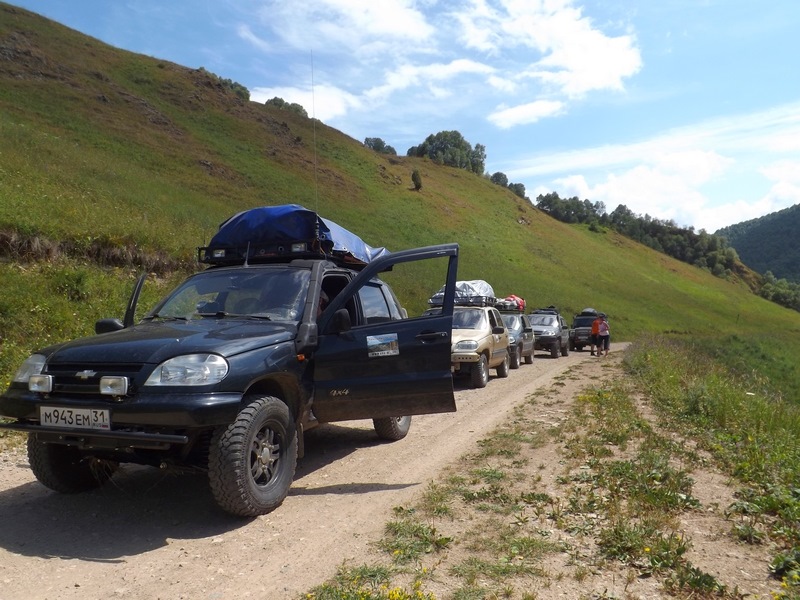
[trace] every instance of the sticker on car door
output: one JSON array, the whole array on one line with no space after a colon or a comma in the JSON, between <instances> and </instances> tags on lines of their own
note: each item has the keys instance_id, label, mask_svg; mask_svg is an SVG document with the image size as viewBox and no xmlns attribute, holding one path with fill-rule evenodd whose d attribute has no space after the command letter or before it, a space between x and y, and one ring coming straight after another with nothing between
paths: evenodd
<instances>
[{"instance_id":1,"label":"sticker on car door","mask_svg":"<svg viewBox=\"0 0 800 600\"><path fill-rule=\"evenodd\" d=\"M369 358L388 356L399 355L399 348L398 337L396 333L389 333L391 334L371 335L367 336L366 339Z\"/></svg>"}]
</instances>

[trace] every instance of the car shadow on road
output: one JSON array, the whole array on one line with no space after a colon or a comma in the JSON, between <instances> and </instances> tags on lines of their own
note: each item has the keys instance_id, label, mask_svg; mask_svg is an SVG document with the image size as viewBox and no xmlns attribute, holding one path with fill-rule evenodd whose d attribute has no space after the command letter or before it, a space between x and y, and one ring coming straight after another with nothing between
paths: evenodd
<instances>
[{"instance_id":1,"label":"car shadow on road","mask_svg":"<svg viewBox=\"0 0 800 600\"><path fill-rule=\"evenodd\" d=\"M5 516L0 532L0 546L12 553L46 558L55 557L102 562L124 562L124 557L150 551L167 545L167 539L192 539L214 536L236 528L247 522L226 514L215 506L205 474L172 474L153 468L123 465L108 484L91 492L72 495L57 494L35 481L0 492L0 514Z\"/></svg>"},{"instance_id":2,"label":"car shadow on road","mask_svg":"<svg viewBox=\"0 0 800 600\"><path fill-rule=\"evenodd\" d=\"M55 493L27 477L28 483L0 491L0 515L4 516L0 530L0 547L12 553L45 558L56 557L102 562L124 562L124 557L147 552L167 545L167 539L196 539L216 536L243 526L253 521L229 515L218 508L211 493L206 473L178 473L151 467L123 464L108 484L90 492L72 495ZM306 456L298 461L295 481L363 447L381 444L374 431L334 425L324 425L306 435ZM351 484L345 492L364 492L394 488L377 484ZM320 490L304 490L301 483L290 495L327 493ZM26 460L21 460L11 468L29 470Z\"/></svg>"}]
</instances>

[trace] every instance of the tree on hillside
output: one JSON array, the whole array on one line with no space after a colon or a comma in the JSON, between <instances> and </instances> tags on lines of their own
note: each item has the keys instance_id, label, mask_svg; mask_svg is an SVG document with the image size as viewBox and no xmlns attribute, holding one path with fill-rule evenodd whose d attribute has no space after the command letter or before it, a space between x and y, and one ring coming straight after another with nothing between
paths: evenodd
<instances>
[{"instance_id":1,"label":"tree on hillside","mask_svg":"<svg viewBox=\"0 0 800 600\"><path fill-rule=\"evenodd\" d=\"M520 183L509 183L508 187L514 194L521 198L526 199L526 192L524 184Z\"/></svg>"},{"instance_id":2,"label":"tree on hillside","mask_svg":"<svg viewBox=\"0 0 800 600\"><path fill-rule=\"evenodd\" d=\"M415 191L419 191L422 187L422 182L421 175L418 169L414 169L411 176L413 184Z\"/></svg>"},{"instance_id":3,"label":"tree on hillside","mask_svg":"<svg viewBox=\"0 0 800 600\"><path fill-rule=\"evenodd\" d=\"M279 97L275 97L265 102L265 106L271 106L299 114L305 117L308 117L307 111L300 104L294 103L290 103Z\"/></svg>"},{"instance_id":4,"label":"tree on hillside","mask_svg":"<svg viewBox=\"0 0 800 600\"><path fill-rule=\"evenodd\" d=\"M369 148L378 153L392 155L396 155L397 153L395 149L391 145L387 145L383 139L376 137L366 137L364 143L364 145Z\"/></svg>"},{"instance_id":5,"label":"tree on hillside","mask_svg":"<svg viewBox=\"0 0 800 600\"><path fill-rule=\"evenodd\" d=\"M495 184L504 187L508 187L508 178L505 173L500 172L496 172L490 176L490 181Z\"/></svg>"},{"instance_id":6,"label":"tree on hillside","mask_svg":"<svg viewBox=\"0 0 800 600\"><path fill-rule=\"evenodd\" d=\"M409 148L406 156L427 157L438 164L464 169L482 176L485 166L486 155L485 146L476 143L475 149L458 131L444 131L429 135L422 144Z\"/></svg>"}]
</instances>

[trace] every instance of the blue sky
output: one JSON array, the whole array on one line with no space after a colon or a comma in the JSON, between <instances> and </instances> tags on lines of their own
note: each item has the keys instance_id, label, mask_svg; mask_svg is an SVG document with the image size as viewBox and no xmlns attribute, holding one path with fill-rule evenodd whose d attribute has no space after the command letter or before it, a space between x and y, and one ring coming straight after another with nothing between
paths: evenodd
<instances>
[{"instance_id":1,"label":"blue sky","mask_svg":"<svg viewBox=\"0 0 800 600\"><path fill-rule=\"evenodd\" d=\"M486 147L486 171L506 173L510 182L523 183L531 200L546 192L604 203L610 212L621 203L636 213L711 231L800 203L800 1L784 0L760 3L748 0L282 0L16 0L16 4L117 47L209 71L248 87L253 101L262 102L276 96L303 105L308 113L362 142L367 137L380 137L402 154L434 132L457 129L471 144Z\"/></svg>"}]
</instances>

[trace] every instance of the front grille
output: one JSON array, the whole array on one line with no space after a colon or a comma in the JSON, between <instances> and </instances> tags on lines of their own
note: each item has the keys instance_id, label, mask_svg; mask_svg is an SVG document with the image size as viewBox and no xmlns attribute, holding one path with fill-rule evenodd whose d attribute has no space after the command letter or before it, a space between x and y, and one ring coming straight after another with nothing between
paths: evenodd
<instances>
[{"instance_id":1,"label":"front grille","mask_svg":"<svg viewBox=\"0 0 800 600\"><path fill-rule=\"evenodd\" d=\"M99 385L101 377L108 376L123 376L128 377L131 387L144 366L139 363L48 363L45 373L54 377L53 393L64 395L79 395L83 397L93 397L110 401L111 397L99 394Z\"/></svg>"}]
</instances>

